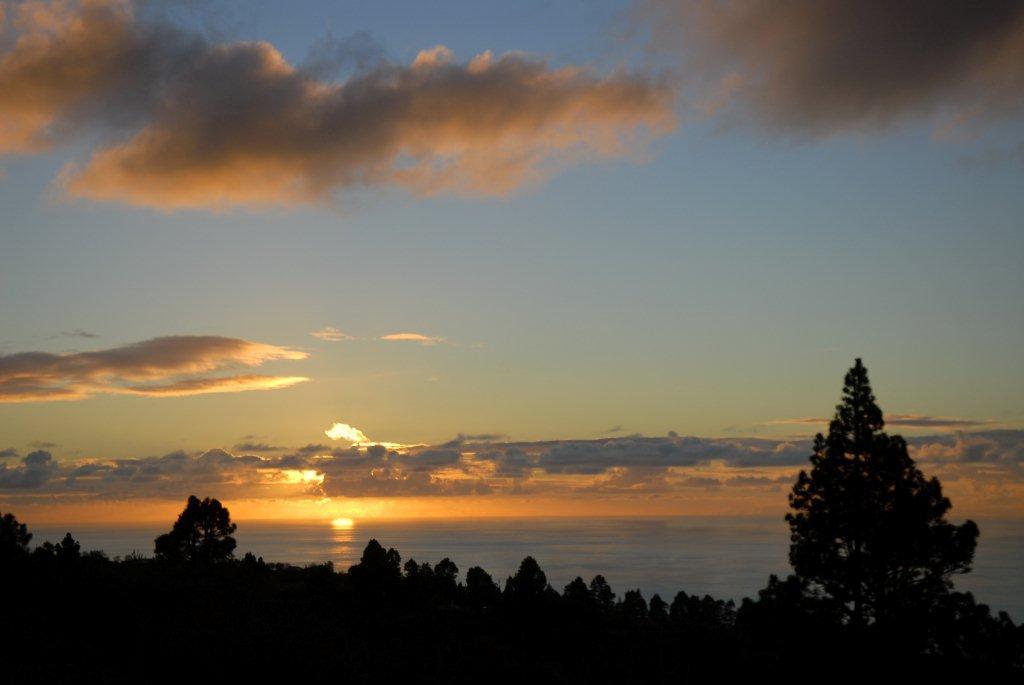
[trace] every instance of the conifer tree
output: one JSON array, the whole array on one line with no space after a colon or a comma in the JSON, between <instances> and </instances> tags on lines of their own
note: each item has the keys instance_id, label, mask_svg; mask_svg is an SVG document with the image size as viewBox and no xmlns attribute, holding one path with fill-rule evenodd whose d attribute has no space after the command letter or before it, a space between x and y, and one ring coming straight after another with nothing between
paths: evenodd
<instances>
[{"instance_id":1,"label":"conifer tree","mask_svg":"<svg viewBox=\"0 0 1024 685\"><path fill-rule=\"evenodd\" d=\"M859 358L846 375L843 396L825 436L816 435L809 473L802 470L788 500L793 511L786 517L791 529L790 561L798 575L835 602L849 624L859 625L896 619L907 612L926 611L950 592L952 575L969 572L979 532L973 520L958 526L945 520L951 506L936 478L927 479L915 464L902 437L884 433L883 413L876 403L865 368Z\"/></svg>"}]
</instances>

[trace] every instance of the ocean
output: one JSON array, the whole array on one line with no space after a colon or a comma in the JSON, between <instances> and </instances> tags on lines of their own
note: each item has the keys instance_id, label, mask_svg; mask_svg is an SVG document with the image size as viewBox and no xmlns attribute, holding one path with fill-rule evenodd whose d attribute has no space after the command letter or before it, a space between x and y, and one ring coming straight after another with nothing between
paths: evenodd
<instances>
[{"instance_id":1,"label":"ocean","mask_svg":"<svg viewBox=\"0 0 1024 685\"><path fill-rule=\"evenodd\" d=\"M620 597L625 590L639 588L647 599L656 592L669 602L677 591L739 601L746 596L755 596L770 574L787 574L788 528L782 518L672 517L668 518L550 518L390 521L298 522L238 521L238 556L250 551L268 561L304 564L332 561L339 570L357 562L367 541L373 538L400 551L403 560L435 563L446 556L455 561L463 575L470 566L482 566L501 584L528 554L537 559L552 585L558 590L578 575L589 581L597 573L603 574ZM1024 520L980 520L981 536L972 573L957 578L956 588L973 592L978 601L1008 612L1017 622L1024 621ZM100 549L112 557L138 552L150 556L154 538L171 526L150 524L100 525L67 524L33 526L34 542L57 541L69 530L85 550Z\"/></svg>"}]
</instances>

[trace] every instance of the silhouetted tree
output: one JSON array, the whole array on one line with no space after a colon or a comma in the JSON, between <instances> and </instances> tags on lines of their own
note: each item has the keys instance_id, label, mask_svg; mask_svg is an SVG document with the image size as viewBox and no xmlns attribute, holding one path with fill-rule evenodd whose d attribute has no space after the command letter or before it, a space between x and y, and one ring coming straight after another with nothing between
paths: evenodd
<instances>
[{"instance_id":1,"label":"silhouetted tree","mask_svg":"<svg viewBox=\"0 0 1024 685\"><path fill-rule=\"evenodd\" d=\"M454 587L457 581L458 571L457 565L448 558L444 558L438 563L434 569L434 576L444 585L450 585Z\"/></svg>"},{"instance_id":2,"label":"silhouetted tree","mask_svg":"<svg viewBox=\"0 0 1024 685\"><path fill-rule=\"evenodd\" d=\"M58 542L54 548L55 555L57 559L63 562L68 563L75 561L81 558L81 550L80 545L72 536L69 531L59 544Z\"/></svg>"},{"instance_id":3,"label":"silhouetted tree","mask_svg":"<svg viewBox=\"0 0 1024 685\"><path fill-rule=\"evenodd\" d=\"M689 628L710 629L716 629L733 624L735 619L735 606L732 600L727 601L717 600L708 595L701 597L680 591L674 598L669 611L670 619L677 625Z\"/></svg>"},{"instance_id":4,"label":"silhouetted tree","mask_svg":"<svg viewBox=\"0 0 1024 685\"><path fill-rule=\"evenodd\" d=\"M438 562L434 569L433 587L438 597L442 598L446 601L450 602L455 600L458 589L458 566L447 557Z\"/></svg>"},{"instance_id":5,"label":"silhouetted tree","mask_svg":"<svg viewBox=\"0 0 1024 685\"><path fill-rule=\"evenodd\" d=\"M819 633L823 629L835 627L838 623L835 602L823 598L803 579L795 575L790 575L783 581L772 573L766 587L759 591L757 601L745 597L735 617L736 623L759 638L772 635L782 635L787 641L790 635ZM672 606L673 619L699 621L707 621L707 614L694 597L687 599L684 593L679 593Z\"/></svg>"},{"instance_id":6,"label":"silhouetted tree","mask_svg":"<svg viewBox=\"0 0 1024 685\"><path fill-rule=\"evenodd\" d=\"M237 543L232 535L238 527L230 521L229 511L216 499L207 498L200 500L193 495L188 498L186 506L169 532L155 539L155 553L158 558L173 561L181 561L195 563L209 563L225 561L231 559Z\"/></svg>"},{"instance_id":7,"label":"silhouetted tree","mask_svg":"<svg viewBox=\"0 0 1024 685\"><path fill-rule=\"evenodd\" d=\"M649 603L649 614L652 620L660 624L668 618L668 604L661 598L659 594L653 594Z\"/></svg>"},{"instance_id":8,"label":"silhouetted tree","mask_svg":"<svg viewBox=\"0 0 1024 685\"><path fill-rule=\"evenodd\" d=\"M265 567L265 563L262 556L258 557L251 552L246 552L241 562L244 567L249 568L256 568Z\"/></svg>"},{"instance_id":9,"label":"silhouetted tree","mask_svg":"<svg viewBox=\"0 0 1024 685\"><path fill-rule=\"evenodd\" d=\"M648 606L639 589L626 591L618 609L626 620L635 624L641 624L646 620L648 613Z\"/></svg>"},{"instance_id":10,"label":"silhouetted tree","mask_svg":"<svg viewBox=\"0 0 1024 685\"><path fill-rule=\"evenodd\" d=\"M504 592L507 597L514 601L521 602L530 602L538 600L544 596L549 588L546 575L533 557L527 556L521 563L517 573L507 580Z\"/></svg>"},{"instance_id":11,"label":"silhouetted tree","mask_svg":"<svg viewBox=\"0 0 1024 685\"><path fill-rule=\"evenodd\" d=\"M365 589L380 589L397 583L401 576L401 556L394 548L384 549L376 539L371 539L364 550L359 563L350 567L348 573L356 583ZM425 568L433 575L427 563L417 569L419 573L423 573Z\"/></svg>"},{"instance_id":12,"label":"silhouetted tree","mask_svg":"<svg viewBox=\"0 0 1024 685\"><path fill-rule=\"evenodd\" d=\"M578 576L564 587L563 598L571 605L582 607L595 605L593 597L588 587L581 577Z\"/></svg>"},{"instance_id":13,"label":"silhouetted tree","mask_svg":"<svg viewBox=\"0 0 1024 685\"><path fill-rule=\"evenodd\" d=\"M28 554L28 547L33 534L28 533L27 526L18 522L17 518L11 512L0 517L0 563L8 562L12 560L24 557Z\"/></svg>"},{"instance_id":14,"label":"silhouetted tree","mask_svg":"<svg viewBox=\"0 0 1024 685\"><path fill-rule=\"evenodd\" d=\"M598 574L592 580L590 584L590 591L595 600L600 608L605 611L609 611L614 607L615 595L610 586L602 575Z\"/></svg>"},{"instance_id":15,"label":"silhouetted tree","mask_svg":"<svg viewBox=\"0 0 1024 685\"><path fill-rule=\"evenodd\" d=\"M790 496L791 513L786 517L791 529L790 560L797 574L836 601L849 624L858 625L887 620L911 608L927 607L950 590L950 575L969 571L979 531L971 520L958 527L944 520L951 505L936 478L926 479L908 454L906 442L899 436L886 435L882 412L875 401L864 365L858 358L846 377L842 402L838 405L826 437L820 434L815 437L810 474L802 470Z\"/></svg>"},{"instance_id":16,"label":"silhouetted tree","mask_svg":"<svg viewBox=\"0 0 1024 685\"><path fill-rule=\"evenodd\" d=\"M471 567L466 573L466 594L470 605L482 609L492 607L497 604L500 599L500 590L490 574L480 567Z\"/></svg>"}]
</instances>

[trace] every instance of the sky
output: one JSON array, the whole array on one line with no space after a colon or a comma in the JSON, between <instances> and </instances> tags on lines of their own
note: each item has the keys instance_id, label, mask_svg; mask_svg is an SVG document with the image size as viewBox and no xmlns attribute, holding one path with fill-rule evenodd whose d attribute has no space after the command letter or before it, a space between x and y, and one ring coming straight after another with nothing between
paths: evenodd
<instances>
[{"instance_id":1,"label":"sky","mask_svg":"<svg viewBox=\"0 0 1024 685\"><path fill-rule=\"evenodd\" d=\"M166 516L189 494L218 496L249 517L776 513L839 396L843 372L862 356L892 431L905 434L926 471L940 476L961 512L1024 514L1024 10L1015 2L881 3L655 0L591 2L67 2L0 2L0 507L54 520Z\"/></svg>"}]
</instances>

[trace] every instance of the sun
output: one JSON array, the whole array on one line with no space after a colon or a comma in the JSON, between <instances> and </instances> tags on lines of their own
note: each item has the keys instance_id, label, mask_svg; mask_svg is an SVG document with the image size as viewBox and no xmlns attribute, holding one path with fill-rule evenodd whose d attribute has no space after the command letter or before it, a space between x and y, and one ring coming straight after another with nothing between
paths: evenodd
<instances>
[{"instance_id":1,"label":"sun","mask_svg":"<svg viewBox=\"0 0 1024 685\"><path fill-rule=\"evenodd\" d=\"M331 523L332 527L336 529L350 529L354 527L354 521L352 518L344 517L340 517L332 520Z\"/></svg>"}]
</instances>

